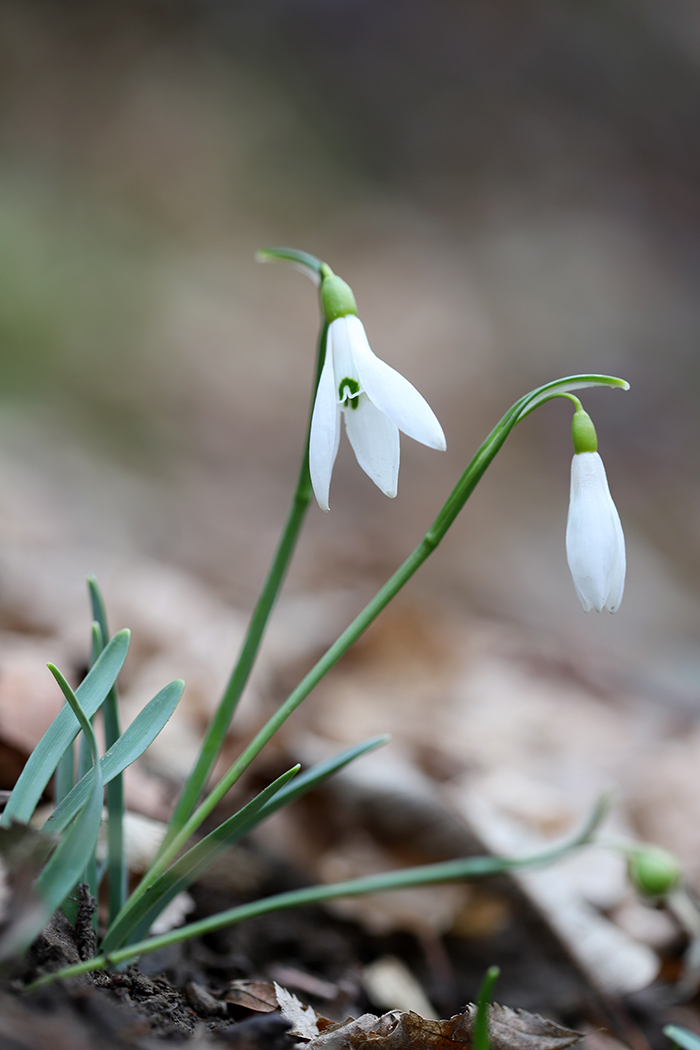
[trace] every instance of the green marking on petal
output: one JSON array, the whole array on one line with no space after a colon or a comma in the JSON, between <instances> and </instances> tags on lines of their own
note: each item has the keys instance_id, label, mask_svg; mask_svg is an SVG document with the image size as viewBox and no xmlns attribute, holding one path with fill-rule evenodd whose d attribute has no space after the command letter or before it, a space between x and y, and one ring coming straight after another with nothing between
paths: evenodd
<instances>
[{"instance_id":1,"label":"green marking on petal","mask_svg":"<svg viewBox=\"0 0 700 1050\"><path fill-rule=\"evenodd\" d=\"M360 385L356 380L346 376L339 384L339 400L343 408L351 407L353 409L358 408L360 389Z\"/></svg>"}]
</instances>

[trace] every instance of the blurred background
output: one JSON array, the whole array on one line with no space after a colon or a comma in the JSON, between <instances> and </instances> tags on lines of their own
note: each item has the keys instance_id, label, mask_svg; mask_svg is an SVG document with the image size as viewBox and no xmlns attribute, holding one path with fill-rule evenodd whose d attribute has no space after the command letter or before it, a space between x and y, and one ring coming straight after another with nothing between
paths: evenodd
<instances>
[{"instance_id":1,"label":"blurred background","mask_svg":"<svg viewBox=\"0 0 700 1050\"><path fill-rule=\"evenodd\" d=\"M601 371L628 378L631 392L596 391L586 396L630 546L628 588L621 616L581 617L563 555L570 453L568 405L553 403L518 429L438 555L421 573L415 591L485 615L512 620L572 645L610 652L615 664L644 662L644 684L692 704L699 678L700 482L697 423L700 244L700 18L685 0L614 0L602 6L576 2L303 0L146 0L109 5L2 0L0 4L0 289L2 513L16 533L56 541L62 530L83 547L142 553L186 568L243 608L253 599L284 514L306 419L317 318L315 291L298 274L252 262L257 246L288 243L322 256L353 285L373 349L419 386L444 424L449 450L442 456L404 439L399 500L389 503L359 471L344 440L335 473L330 517L312 510L291 586L314 589L383 578L416 542L485 433L514 399L535 385L574 372Z\"/></svg>"}]
</instances>

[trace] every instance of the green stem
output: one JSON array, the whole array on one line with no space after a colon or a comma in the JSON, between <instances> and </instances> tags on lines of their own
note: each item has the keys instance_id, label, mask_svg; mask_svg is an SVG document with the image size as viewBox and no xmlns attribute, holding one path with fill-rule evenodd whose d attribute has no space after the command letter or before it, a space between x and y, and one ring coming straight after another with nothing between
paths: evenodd
<instances>
[{"instance_id":1,"label":"green stem","mask_svg":"<svg viewBox=\"0 0 700 1050\"><path fill-rule=\"evenodd\" d=\"M335 884L313 886L278 894L242 905L161 935L153 937L44 976L30 984L26 990L33 990L57 979L70 977L122 963L149 952L201 936L264 914L340 898L497 875L522 867L550 864L590 841L609 808L609 799L605 795L599 801L583 827L573 836L543 851L516 858L482 856L465 858L362 877Z\"/></svg>"},{"instance_id":2,"label":"green stem","mask_svg":"<svg viewBox=\"0 0 700 1050\"><path fill-rule=\"evenodd\" d=\"M168 866L188 840L283 724L327 673L396 595L439 544L514 426L539 404L559 395L563 389L600 384L626 386L623 381L599 376L574 376L539 388L517 401L502 418L483 443L453 490L432 526L420 544L323 656L257 734L219 782L185 823L169 838L127 903L125 911L145 893L149 886Z\"/></svg>"},{"instance_id":3,"label":"green stem","mask_svg":"<svg viewBox=\"0 0 700 1050\"><path fill-rule=\"evenodd\" d=\"M183 789L170 821L168 830L160 848L160 856L174 840L181 841L180 831L186 824L211 772L254 664L266 626L285 577L312 495L308 456L312 401L306 439L299 476L285 526L266 579L250 621L243 645L215 715L206 734L196 763ZM324 358L328 325L324 322L319 336L314 387L314 397Z\"/></svg>"}]
</instances>

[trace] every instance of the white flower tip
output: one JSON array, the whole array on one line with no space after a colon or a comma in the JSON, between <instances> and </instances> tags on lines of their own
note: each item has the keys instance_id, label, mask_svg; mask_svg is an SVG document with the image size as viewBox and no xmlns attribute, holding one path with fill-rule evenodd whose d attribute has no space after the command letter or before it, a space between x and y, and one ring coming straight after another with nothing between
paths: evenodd
<instances>
[{"instance_id":1,"label":"white flower tip","mask_svg":"<svg viewBox=\"0 0 700 1050\"><path fill-rule=\"evenodd\" d=\"M431 447L437 450L446 451L446 440L443 429L439 426L439 436L436 435L436 441Z\"/></svg>"}]
</instances>

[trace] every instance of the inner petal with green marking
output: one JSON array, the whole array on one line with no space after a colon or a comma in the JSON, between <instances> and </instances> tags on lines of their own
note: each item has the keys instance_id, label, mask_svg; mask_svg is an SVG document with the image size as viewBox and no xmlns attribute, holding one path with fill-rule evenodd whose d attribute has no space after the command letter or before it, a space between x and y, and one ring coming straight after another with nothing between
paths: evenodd
<instances>
[{"instance_id":1,"label":"inner petal with green marking","mask_svg":"<svg viewBox=\"0 0 700 1050\"><path fill-rule=\"evenodd\" d=\"M356 409L359 402L359 395L361 392L359 383L354 378L346 377L341 380L339 387L339 400L342 407Z\"/></svg>"}]
</instances>

